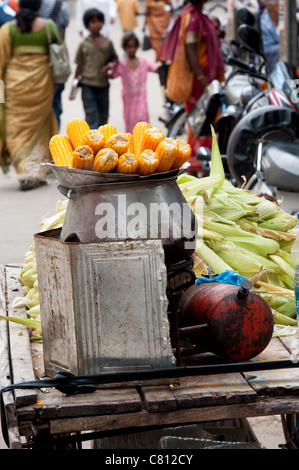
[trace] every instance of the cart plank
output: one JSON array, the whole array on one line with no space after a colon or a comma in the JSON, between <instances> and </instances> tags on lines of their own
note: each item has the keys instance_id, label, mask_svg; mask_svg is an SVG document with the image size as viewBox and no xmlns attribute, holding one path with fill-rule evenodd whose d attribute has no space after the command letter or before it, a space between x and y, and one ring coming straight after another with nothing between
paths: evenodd
<instances>
[{"instance_id":1,"label":"cart plank","mask_svg":"<svg viewBox=\"0 0 299 470\"><path fill-rule=\"evenodd\" d=\"M46 419L69 418L74 416L111 414L136 412L140 411L143 407L141 399L135 388L116 389L101 389L91 393L83 394L78 394L67 396L57 390L53 389L44 392L37 390L38 398L37 404L33 406L22 407L18 412L19 419L23 421L27 419L33 419L34 415L38 416L39 418Z\"/></svg>"},{"instance_id":2,"label":"cart plank","mask_svg":"<svg viewBox=\"0 0 299 470\"><path fill-rule=\"evenodd\" d=\"M62 433L72 432L93 431L124 430L137 427L141 432L143 427L152 427L198 423L208 421L216 421L226 419L231 419L279 414L287 414L299 411L299 403L297 398L291 398L283 400L279 398L273 398L250 403L242 403L237 405L217 406L203 406L198 408L178 409L174 411L166 412L152 412L142 411L138 413L123 414L110 416L108 415L99 416L81 417L70 419L50 421L50 433L54 435Z\"/></svg>"},{"instance_id":3,"label":"cart plank","mask_svg":"<svg viewBox=\"0 0 299 470\"><path fill-rule=\"evenodd\" d=\"M3 400L7 418L7 428L9 443L11 449L18 449L22 448L20 435L18 429L18 425L15 407L14 404L14 399L13 392L7 392L3 394ZM0 321L0 389L12 384L11 383L10 361L9 356L8 331L8 323L5 321ZM0 315L7 316L6 299L7 290L6 289L5 267L0 264Z\"/></svg>"},{"instance_id":4,"label":"cart plank","mask_svg":"<svg viewBox=\"0 0 299 470\"><path fill-rule=\"evenodd\" d=\"M253 389L259 394L281 396L291 394L298 394L299 388L299 368L293 368L291 369L287 369L265 370L248 373L244 373L245 378ZM290 355L283 343L277 338L273 338L265 350L254 359L257 361L290 360Z\"/></svg>"},{"instance_id":5,"label":"cart plank","mask_svg":"<svg viewBox=\"0 0 299 470\"><path fill-rule=\"evenodd\" d=\"M16 383L27 381L35 380L31 355L30 340L28 327L12 322L8 322L10 347L10 351L12 371L13 382ZM6 266L5 270L7 290L7 315L13 317L20 317L27 318L26 308L14 308L12 305L13 300L17 297L24 297L24 292L20 283L18 280L21 270L21 266ZM15 399L17 407L35 403L37 395L35 390L15 390Z\"/></svg>"}]
</instances>

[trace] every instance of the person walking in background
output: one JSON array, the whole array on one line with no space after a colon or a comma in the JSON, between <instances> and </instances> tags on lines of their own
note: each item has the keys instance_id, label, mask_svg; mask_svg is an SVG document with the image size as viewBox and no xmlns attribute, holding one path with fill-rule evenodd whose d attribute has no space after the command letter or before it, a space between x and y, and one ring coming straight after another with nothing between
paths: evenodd
<instances>
[{"instance_id":1,"label":"person walking in background","mask_svg":"<svg viewBox=\"0 0 299 470\"><path fill-rule=\"evenodd\" d=\"M0 79L4 81L5 91L5 103L1 103L0 114L0 160L3 171L7 172L11 162L17 171L21 190L33 189L43 183L48 170L39 163L52 160L49 151L49 139L59 131L52 107L54 85L49 66L48 47L48 39L45 24L45 20L38 15L42 0L19 0L20 9L13 21L4 24L0 29ZM52 42L57 41L54 29L49 23Z\"/></svg>"},{"instance_id":2,"label":"person walking in background","mask_svg":"<svg viewBox=\"0 0 299 470\"><path fill-rule=\"evenodd\" d=\"M209 83L215 79L222 81L224 78L224 64L223 57L221 52L220 43L214 21L210 19L207 15L203 13L203 6L206 0L191 0L182 10L180 14L181 21L177 47L184 47L188 65L191 69L193 73L193 82L191 94L184 104L186 112L189 113L194 107ZM195 175L202 169L196 157L197 150L200 145L200 141L193 135L189 127L188 136L188 141L192 149L192 155L189 160L190 165L188 172ZM171 76L171 68L169 74Z\"/></svg>"},{"instance_id":3,"label":"person walking in background","mask_svg":"<svg viewBox=\"0 0 299 470\"><path fill-rule=\"evenodd\" d=\"M70 18L69 11L66 0L42 0L41 7L39 13L41 17L46 19L50 18L56 23L60 30L63 38L65 39L65 30L69 24ZM63 110L62 105L62 94L66 85L62 83L63 84L55 84L54 90L53 107L59 129L61 124L61 115Z\"/></svg>"},{"instance_id":4,"label":"person walking in background","mask_svg":"<svg viewBox=\"0 0 299 470\"><path fill-rule=\"evenodd\" d=\"M164 41L163 35L167 31L172 15L172 11L171 0L146 0L145 7L145 23L144 30L147 26L149 32L150 40L151 45L155 52L156 56L156 61L164 62L165 60L161 53Z\"/></svg>"},{"instance_id":5,"label":"person walking in background","mask_svg":"<svg viewBox=\"0 0 299 470\"><path fill-rule=\"evenodd\" d=\"M75 59L77 66L74 78L82 77L80 81L82 89L82 98L85 114L85 118L91 129L97 129L99 126L107 123L109 114L109 85L108 71L119 61L113 44L111 40L101 34L105 19L103 13L96 9L88 9L83 16L83 20L85 27L90 31L89 36L82 41L78 47Z\"/></svg>"},{"instance_id":6,"label":"person walking in background","mask_svg":"<svg viewBox=\"0 0 299 470\"><path fill-rule=\"evenodd\" d=\"M140 13L140 4L138 0L116 0L117 11L122 28L123 32L125 33L133 31L137 26L137 20L136 16Z\"/></svg>"},{"instance_id":7,"label":"person walking in background","mask_svg":"<svg viewBox=\"0 0 299 470\"><path fill-rule=\"evenodd\" d=\"M111 78L121 77L123 86L122 90L123 108L123 112L126 128L126 132L132 133L134 127L137 122L142 121L149 122L149 117L146 87L146 80L148 72L157 72L158 64L154 63L143 57L138 58L136 54L140 45L139 40L134 33L127 33L123 38L122 45L127 57L120 60L116 66L111 71Z\"/></svg>"},{"instance_id":8,"label":"person walking in background","mask_svg":"<svg viewBox=\"0 0 299 470\"><path fill-rule=\"evenodd\" d=\"M278 0L265 0L265 8L263 12L260 16L260 23L262 39L264 53L266 61L265 65L267 74L270 74L275 66L279 59L279 44L280 40L279 38L278 15Z\"/></svg>"},{"instance_id":9,"label":"person walking in background","mask_svg":"<svg viewBox=\"0 0 299 470\"><path fill-rule=\"evenodd\" d=\"M101 34L105 36L110 36L111 32L111 25L116 21L117 12L115 0L76 0L76 20L77 26L80 36L87 37L90 33L85 26L83 20L84 13L88 10L93 8L97 9L103 13L105 18L105 23L102 29Z\"/></svg>"}]
</instances>

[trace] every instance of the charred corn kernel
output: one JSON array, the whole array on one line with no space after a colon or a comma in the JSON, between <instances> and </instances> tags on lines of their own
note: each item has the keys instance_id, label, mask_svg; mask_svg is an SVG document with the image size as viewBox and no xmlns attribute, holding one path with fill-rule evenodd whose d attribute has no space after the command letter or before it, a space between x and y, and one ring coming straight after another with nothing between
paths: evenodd
<instances>
[{"instance_id":1,"label":"charred corn kernel","mask_svg":"<svg viewBox=\"0 0 299 470\"><path fill-rule=\"evenodd\" d=\"M54 164L62 166L71 166L73 148L71 143L68 137L63 135L57 134L59 135L55 135L50 139L49 146L50 151Z\"/></svg>"},{"instance_id":2,"label":"charred corn kernel","mask_svg":"<svg viewBox=\"0 0 299 470\"><path fill-rule=\"evenodd\" d=\"M71 165L72 167L73 168L88 170L91 170L94 158L94 154L93 150L89 146L85 145L77 147L73 152L72 163Z\"/></svg>"},{"instance_id":3,"label":"charred corn kernel","mask_svg":"<svg viewBox=\"0 0 299 470\"><path fill-rule=\"evenodd\" d=\"M137 173L138 167L138 160L136 156L135 156L131 153L124 153L119 157L117 166L116 171L119 173L128 174Z\"/></svg>"},{"instance_id":4,"label":"charred corn kernel","mask_svg":"<svg viewBox=\"0 0 299 470\"><path fill-rule=\"evenodd\" d=\"M109 124L106 124L101 126L97 129L104 135L105 141L105 142L113 135L117 133L117 131L115 127L113 125Z\"/></svg>"},{"instance_id":5,"label":"charred corn kernel","mask_svg":"<svg viewBox=\"0 0 299 470\"><path fill-rule=\"evenodd\" d=\"M146 175L151 174L156 171L157 168L159 164L159 159L156 153L149 149L146 150L138 155L138 173L141 175Z\"/></svg>"},{"instance_id":6,"label":"charred corn kernel","mask_svg":"<svg viewBox=\"0 0 299 470\"><path fill-rule=\"evenodd\" d=\"M140 153L139 150L143 137L144 133L146 129L151 128L150 124L146 122L140 121L134 127L132 135L133 135L133 151L136 156Z\"/></svg>"},{"instance_id":7,"label":"charred corn kernel","mask_svg":"<svg viewBox=\"0 0 299 470\"><path fill-rule=\"evenodd\" d=\"M82 139L82 145L86 145L93 149L94 154L97 154L101 149L105 147L105 140L104 135L97 130L89 130L84 135Z\"/></svg>"},{"instance_id":8,"label":"charred corn kernel","mask_svg":"<svg viewBox=\"0 0 299 470\"><path fill-rule=\"evenodd\" d=\"M133 146L133 135L130 133L124 133L123 135L128 139L129 143L128 152L133 154L134 153Z\"/></svg>"},{"instance_id":9,"label":"charred corn kernel","mask_svg":"<svg viewBox=\"0 0 299 470\"><path fill-rule=\"evenodd\" d=\"M177 169L181 168L183 164L187 162L191 155L191 147L188 143L187 141L179 139L175 141L178 143L178 155L175 160L171 168L172 169Z\"/></svg>"},{"instance_id":10,"label":"charred corn kernel","mask_svg":"<svg viewBox=\"0 0 299 470\"><path fill-rule=\"evenodd\" d=\"M158 145L165 137L161 130L160 129L156 127L152 127L145 130L140 146L139 151L141 154L144 150L149 149L156 151L156 149Z\"/></svg>"},{"instance_id":11,"label":"charred corn kernel","mask_svg":"<svg viewBox=\"0 0 299 470\"><path fill-rule=\"evenodd\" d=\"M66 132L71 142L74 149L78 148L77 147L82 145L82 139L84 135L90 128L88 124L84 119L80 119L76 118L68 122L67 126L66 127Z\"/></svg>"},{"instance_id":12,"label":"charred corn kernel","mask_svg":"<svg viewBox=\"0 0 299 470\"><path fill-rule=\"evenodd\" d=\"M178 155L178 143L174 139L166 138L160 142L156 150L157 155L159 160L159 164L155 172L165 172L170 170L174 162Z\"/></svg>"},{"instance_id":13,"label":"charred corn kernel","mask_svg":"<svg viewBox=\"0 0 299 470\"><path fill-rule=\"evenodd\" d=\"M120 156L124 153L128 152L129 145L129 141L125 136L124 134L118 133L113 135L106 141L106 147L111 148Z\"/></svg>"},{"instance_id":14,"label":"charred corn kernel","mask_svg":"<svg viewBox=\"0 0 299 470\"><path fill-rule=\"evenodd\" d=\"M109 148L105 148L100 150L96 156L95 156L92 169L95 171L103 173L108 173L113 171L116 167L118 163L118 155L113 149Z\"/></svg>"}]
</instances>

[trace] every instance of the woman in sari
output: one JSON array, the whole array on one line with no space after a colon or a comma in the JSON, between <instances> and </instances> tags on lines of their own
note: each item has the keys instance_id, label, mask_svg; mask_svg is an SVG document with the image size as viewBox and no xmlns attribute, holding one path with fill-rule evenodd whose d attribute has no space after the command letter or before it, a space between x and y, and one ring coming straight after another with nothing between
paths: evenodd
<instances>
[{"instance_id":1,"label":"woman in sari","mask_svg":"<svg viewBox=\"0 0 299 470\"><path fill-rule=\"evenodd\" d=\"M151 46L154 50L156 55L156 61L164 62L165 60L161 53L163 45L164 40L162 36L166 31L169 25L172 15L171 0L146 0L145 8L146 20L146 24L148 28L149 32Z\"/></svg>"},{"instance_id":2,"label":"woman in sari","mask_svg":"<svg viewBox=\"0 0 299 470\"><path fill-rule=\"evenodd\" d=\"M12 21L4 24L0 29L0 84L4 85L5 97L1 105L0 116L0 160L3 171L7 172L11 162L17 171L21 190L29 190L43 184L48 171L41 163L51 161L49 150L49 139L58 132L57 123L52 108L54 85L49 66L47 34L45 24L45 20L38 16L41 0L19 0L20 10ZM49 21L52 42L57 42L55 33Z\"/></svg>"},{"instance_id":3,"label":"woman in sari","mask_svg":"<svg viewBox=\"0 0 299 470\"><path fill-rule=\"evenodd\" d=\"M184 103L187 114L193 109L196 103L210 82L217 79L221 82L224 78L224 63L219 40L214 21L201 11L206 0L191 0L183 9L181 13L181 31L186 31L181 36L181 41L184 41L185 47L186 57L194 76L192 93L188 100ZM192 155L189 160L190 166L188 172L196 175L202 168L196 157L197 148L202 144L192 133L189 128L188 141L192 149Z\"/></svg>"}]
</instances>

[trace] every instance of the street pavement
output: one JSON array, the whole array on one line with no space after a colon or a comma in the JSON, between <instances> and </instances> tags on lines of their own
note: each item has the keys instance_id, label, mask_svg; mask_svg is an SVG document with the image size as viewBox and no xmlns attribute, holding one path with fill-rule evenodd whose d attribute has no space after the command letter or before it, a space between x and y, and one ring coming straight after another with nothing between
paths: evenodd
<instances>
[{"instance_id":1,"label":"street pavement","mask_svg":"<svg viewBox=\"0 0 299 470\"><path fill-rule=\"evenodd\" d=\"M57 202L65 197L57 190L57 181L54 177L49 184L33 190L24 192L20 191L16 171L12 167L8 175L4 175L0 169L0 264L22 263L26 252L32 243L34 234L38 232L38 225L41 218L54 215ZM161 130L165 131L163 124L159 121L159 117L165 114L163 107L163 95L160 85L158 74L150 73L147 80L147 85L150 120L151 126L158 126ZM115 126L119 132L125 132L121 94L121 78L111 80L110 95L110 113L109 122ZM70 77L66 85L63 95L63 112L60 133L66 134L66 123L73 118L85 118L81 99L81 92L79 92L75 100L70 101L68 98L71 87L72 77ZM66 33L66 42L72 63L73 63L77 47L81 39L78 34L74 20L73 9L71 7L71 21ZM121 47L122 30L118 18L112 27L111 38L120 58L124 56ZM141 15L138 19L139 23L135 31L139 38L142 39L142 26L145 18ZM154 60L154 50L144 51L140 49L139 54Z\"/></svg>"}]
</instances>

